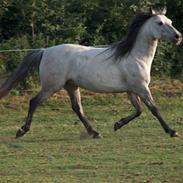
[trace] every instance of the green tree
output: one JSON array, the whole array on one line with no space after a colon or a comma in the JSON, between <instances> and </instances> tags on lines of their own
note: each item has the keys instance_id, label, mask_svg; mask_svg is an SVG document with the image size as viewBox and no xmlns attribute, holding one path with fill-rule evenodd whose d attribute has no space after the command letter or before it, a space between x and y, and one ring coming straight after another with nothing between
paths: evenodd
<instances>
[{"instance_id":1,"label":"green tree","mask_svg":"<svg viewBox=\"0 0 183 183\"><path fill-rule=\"evenodd\" d=\"M76 43L86 45L108 45L119 40L126 34L128 25L131 18L139 11L148 11L150 5L156 3L165 4L164 0L116 0L113 1L109 0L94 0L92 1L86 0L11 0L1 0L0 13L0 48L3 49L32 48L46 47L64 43ZM171 44L162 42L159 45L153 66L153 74L165 74L173 76L183 74L183 65L182 61L183 53L182 45L178 48ZM167 15L173 20L173 23L177 29L183 32L183 18L182 20L183 12L183 0L178 0L175 2L171 0L166 0L168 11ZM0 54L0 73L5 72L11 72L21 60L25 53L14 53L6 54Z\"/></svg>"}]
</instances>

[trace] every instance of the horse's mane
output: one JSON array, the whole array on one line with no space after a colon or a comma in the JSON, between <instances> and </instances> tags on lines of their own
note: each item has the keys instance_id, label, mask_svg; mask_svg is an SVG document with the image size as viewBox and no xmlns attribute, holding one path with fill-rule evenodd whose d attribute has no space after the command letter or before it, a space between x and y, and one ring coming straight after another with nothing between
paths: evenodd
<instances>
[{"instance_id":1,"label":"horse's mane","mask_svg":"<svg viewBox=\"0 0 183 183\"><path fill-rule=\"evenodd\" d=\"M137 37L138 34L141 28L146 21L153 16L152 14L148 13L139 13L133 18L129 26L128 31L126 36L119 41L113 44L108 48L111 49L113 53L112 54L112 58L113 56L115 60L117 60L130 53L136 41Z\"/></svg>"}]
</instances>

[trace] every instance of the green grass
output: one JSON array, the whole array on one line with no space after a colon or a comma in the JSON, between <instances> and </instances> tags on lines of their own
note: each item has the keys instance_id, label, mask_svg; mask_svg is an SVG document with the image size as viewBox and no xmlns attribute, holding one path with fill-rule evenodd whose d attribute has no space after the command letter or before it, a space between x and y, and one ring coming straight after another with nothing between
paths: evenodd
<instances>
[{"instance_id":1,"label":"green grass","mask_svg":"<svg viewBox=\"0 0 183 183\"><path fill-rule=\"evenodd\" d=\"M143 105L143 114L137 119L125 126L117 132L113 132L113 125L115 121L130 114L133 110L125 95L121 94L109 95L92 95L83 91L83 103L84 109L89 119L93 122L93 126L103 135L103 139L94 140L87 137L82 136L84 128L72 111L68 99L61 98L59 94L45 103L36 111L32 125L31 131L19 140L15 140L14 137L17 129L23 124L27 111L28 95L15 97L11 96L1 100L0 110L0 183L12 182L19 183L46 183L48 182L59 183L140 183L144 182L161 183L183 183L183 143L182 139L171 138L163 132L158 122ZM167 122L173 128L183 135L183 97L181 87L174 90L168 89L168 93L152 85L155 100Z\"/></svg>"}]
</instances>

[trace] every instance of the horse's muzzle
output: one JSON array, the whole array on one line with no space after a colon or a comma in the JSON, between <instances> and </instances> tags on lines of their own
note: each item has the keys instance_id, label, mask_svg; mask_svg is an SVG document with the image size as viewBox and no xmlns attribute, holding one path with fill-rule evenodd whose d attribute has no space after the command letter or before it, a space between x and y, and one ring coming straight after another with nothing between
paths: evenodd
<instances>
[{"instance_id":1,"label":"horse's muzzle","mask_svg":"<svg viewBox=\"0 0 183 183\"><path fill-rule=\"evenodd\" d=\"M176 45L180 45L180 44L182 41L182 34L180 33L176 33L175 38L174 36L174 41Z\"/></svg>"}]
</instances>

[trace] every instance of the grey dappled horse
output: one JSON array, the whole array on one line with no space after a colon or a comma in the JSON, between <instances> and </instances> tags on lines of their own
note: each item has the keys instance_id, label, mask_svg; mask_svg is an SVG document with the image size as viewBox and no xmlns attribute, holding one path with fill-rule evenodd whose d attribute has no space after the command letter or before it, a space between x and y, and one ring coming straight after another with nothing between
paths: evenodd
<instances>
[{"instance_id":1,"label":"grey dappled horse","mask_svg":"<svg viewBox=\"0 0 183 183\"><path fill-rule=\"evenodd\" d=\"M159 121L165 132L169 134L172 138L178 136L178 133L170 128L163 119L155 105L148 86L150 82L150 74L152 62L155 54L158 42L161 39L173 42L177 45L179 45L182 39L182 35L172 25L172 21L165 16L165 11L158 13L152 9L150 13L140 13L135 16L130 25L127 35L120 41L107 48L98 48L69 44L64 44L47 48L29 53L24 59L22 64L19 67L5 82L0 89L0 97L4 96L21 80L25 78L29 70L36 65L39 65L39 72L42 89L35 97L31 99L27 118L24 125L17 131L16 138L23 136L30 128L33 114L39 104L58 91L64 88L70 97L73 109L76 113L90 135L94 138L102 137L91 125L85 116L82 107L79 87L96 92L115 93L127 92L132 104L135 108L134 114L122 119L115 123L114 128L115 131L119 129L126 124L141 114L141 107L140 102L143 101L148 108Z\"/></svg>"}]
</instances>

